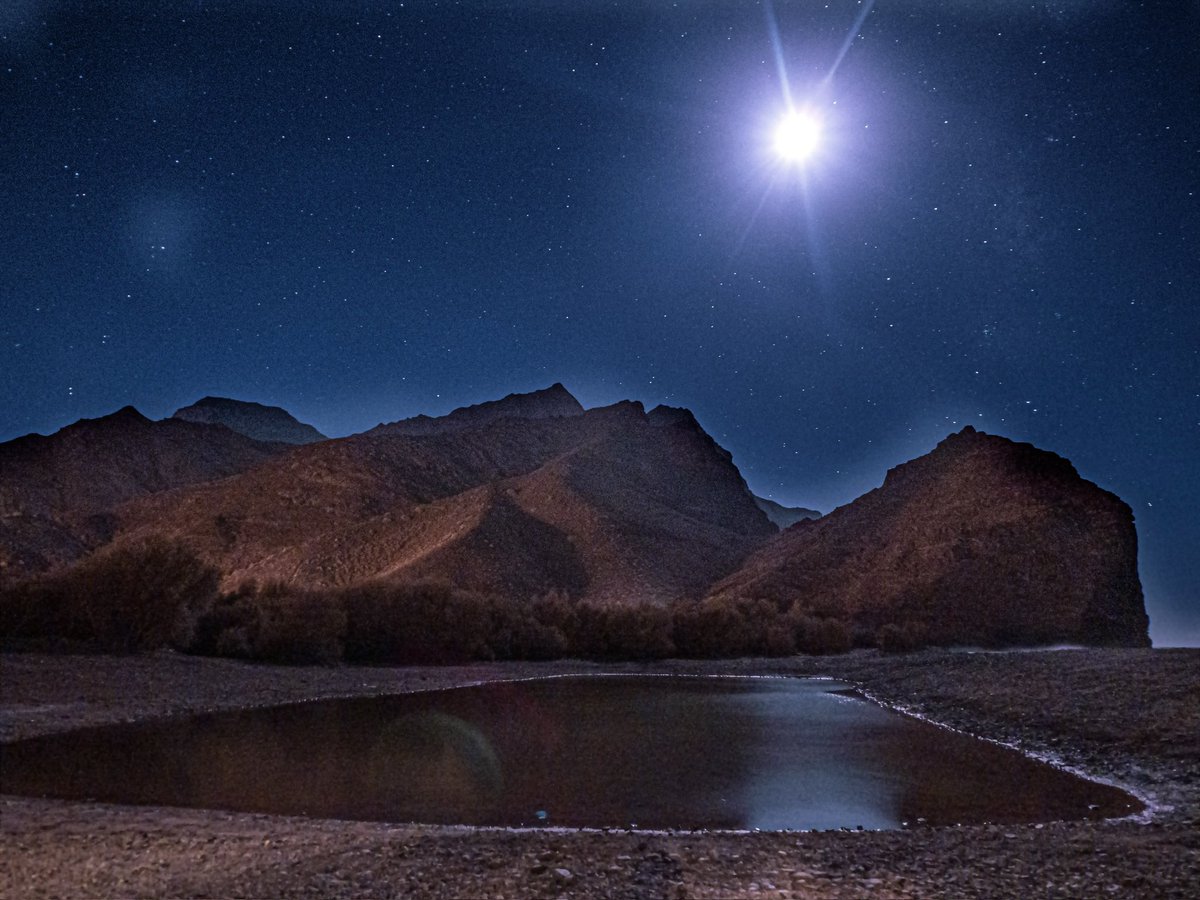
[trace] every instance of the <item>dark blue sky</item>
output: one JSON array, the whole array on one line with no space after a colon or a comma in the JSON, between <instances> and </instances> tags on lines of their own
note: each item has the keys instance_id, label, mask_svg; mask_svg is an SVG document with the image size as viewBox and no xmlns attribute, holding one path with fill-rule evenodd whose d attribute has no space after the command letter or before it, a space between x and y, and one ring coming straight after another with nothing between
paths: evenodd
<instances>
[{"instance_id":1,"label":"dark blue sky","mask_svg":"<svg viewBox=\"0 0 1200 900\"><path fill-rule=\"evenodd\" d=\"M886 468L921 453L965 423L1055 450L1134 507L1142 542L1142 570L1156 642L1200 641L1200 14L1200 4L1091 0L878 0L833 72L862 2L758 2L543 0L532 2L69 2L6 0L0 12L0 440L107 413L128 402L157 417L210 393L279 404L332 435L562 381L588 406L627 398L684 405L731 451L756 492L827 510L880 483ZM783 71L796 104L813 104L826 124L818 154L799 170L775 159L770 136L784 105Z\"/></svg>"}]
</instances>

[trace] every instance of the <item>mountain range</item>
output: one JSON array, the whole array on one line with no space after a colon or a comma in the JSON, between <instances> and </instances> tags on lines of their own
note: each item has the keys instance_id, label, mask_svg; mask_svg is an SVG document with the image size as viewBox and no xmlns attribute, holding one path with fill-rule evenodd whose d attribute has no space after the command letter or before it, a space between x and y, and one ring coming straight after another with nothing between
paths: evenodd
<instances>
[{"instance_id":1,"label":"mountain range","mask_svg":"<svg viewBox=\"0 0 1200 900\"><path fill-rule=\"evenodd\" d=\"M1132 513L1120 499L1081 478L1069 462L1054 454L968 428L949 437L928 454L891 470L880 487L827 515L754 497L731 459L686 409L627 402L587 410L559 383L546 389L462 408L440 417L418 416L332 440L278 408L210 396L157 422L128 407L101 419L79 421L50 436L30 435L0 445L0 586L57 570L101 547L160 536L183 542L219 570L228 589L252 579L316 587L433 580L478 592L532 599L549 595L602 604L716 603L744 599L846 620L859 629L912 625L934 643L1018 644L1060 642L1135 645L1148 644Z\"/></svg>"}]
</instances>

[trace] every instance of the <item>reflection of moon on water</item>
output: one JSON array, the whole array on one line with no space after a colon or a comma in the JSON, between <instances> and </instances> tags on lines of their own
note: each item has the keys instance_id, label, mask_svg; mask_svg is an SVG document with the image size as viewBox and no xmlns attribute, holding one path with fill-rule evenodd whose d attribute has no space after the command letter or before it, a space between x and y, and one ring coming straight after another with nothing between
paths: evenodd
<instances>
[{"instance_id":1,"label":"reflection of moon on water","mask_svg":"<svg viewBox=\"0 0 1200 900\"><path fill-rule=\"evenodd\" d=\"M384 729L372 751L369 776L373 789L401 801L445 810L482 809L497 801L503 785L502 766L490 742L475 726L460 718L438 712L422 712L400 717Z\"/></svg>"}]
</instances>

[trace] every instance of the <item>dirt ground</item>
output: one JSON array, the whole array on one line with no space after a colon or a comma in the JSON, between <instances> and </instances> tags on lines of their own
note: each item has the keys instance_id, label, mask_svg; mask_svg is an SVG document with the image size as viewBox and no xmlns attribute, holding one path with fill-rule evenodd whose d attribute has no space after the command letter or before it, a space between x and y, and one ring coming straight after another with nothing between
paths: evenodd
<instances>
[{"instance_id":1,"label":"dirt ground","mask_svg":"<svg viewBox=\"0 0 1200 900\"><path fill-rule=\"evenodd\" d=\"M514 831L334 821L154 807L133 807L0 796L0 897L632 897L1200 897L1200 650L1071 650L1004 654L933 652L891 657L859 652L842 657L614 665L581 663L495 664L440 668L283 668L165 654L137 657L6 654L0 657L0 742L90 725L340 696L375 695L492 680L580 672L639 672L826 675L852 682L878 701L1125 787L1149 803L1149 812L1138 821L913 829L893 832L653 833L634 831Z\"/></svg>"}]
</instances>

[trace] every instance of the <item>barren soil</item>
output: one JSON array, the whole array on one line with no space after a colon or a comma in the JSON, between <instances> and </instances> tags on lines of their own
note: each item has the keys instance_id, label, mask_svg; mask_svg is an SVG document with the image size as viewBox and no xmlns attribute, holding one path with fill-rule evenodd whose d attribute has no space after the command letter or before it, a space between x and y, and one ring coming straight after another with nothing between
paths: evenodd
<instances>
[{"instance_id":1,"label":"barren soil","mask_svg":"<svg viewBox=\"0 0 1200 900\"><path fill-rule=\"evenodd\" d=\"M1144 820L1015 827L925 828L893 832L676 833L512 831L365 823L0 797L0 897L711 897L900 897L1049 896L1194 897L1200 893L1200 650L1082 650L1008 654L924 653L892 658L861 652L842 657L600 666L586 663L497 664L447 668L282 668L163 654L135 657L6 654L0 657L0 740L7 741L84 726L179 714L341 696L382 694L497 679L600 671L826 675L853 682L882 702L1122 785L1151 803Z\"/></svg>"}]
</instances>

